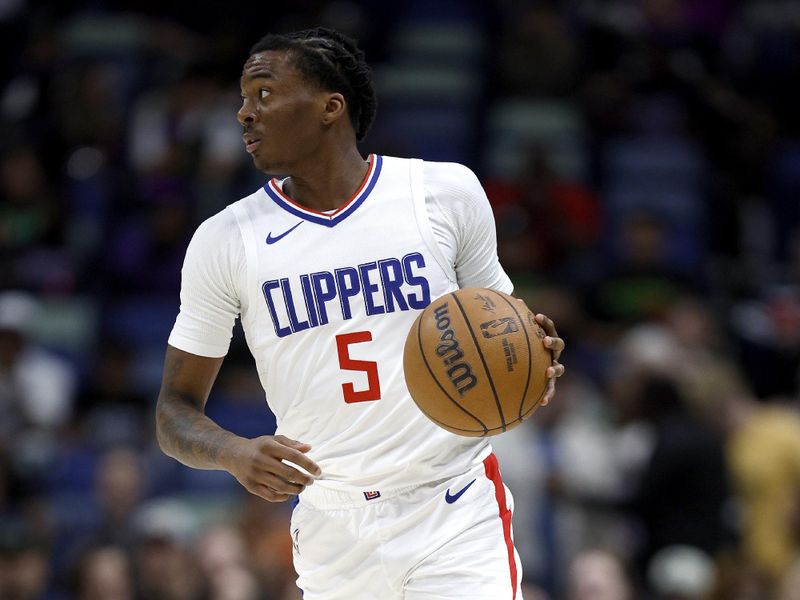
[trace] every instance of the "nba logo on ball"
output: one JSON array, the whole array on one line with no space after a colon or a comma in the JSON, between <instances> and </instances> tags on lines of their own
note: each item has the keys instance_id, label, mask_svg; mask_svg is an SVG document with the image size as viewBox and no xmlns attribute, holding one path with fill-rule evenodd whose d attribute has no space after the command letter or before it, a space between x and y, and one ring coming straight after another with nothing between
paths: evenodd
<instances>
[{"instance_id":1,"label":"nba logo on ball","mask_svg":"<svg viewBox=\"0 0 800 600\"><path fill-rule=\"evenodd\" d=\"M517 323L517 319L513 317L505 317L501 319L495 319L487 322L481 323L480 328L484 338L490 338L499 335L503 335L513 333L519 331L519 326Z\"/></svg>"},{"instance_id":2,"label":"nba logo on ball","mask_svg":"<svg viewBox=\"0 0 800 600\"><path fill-rule=\"evenodd\" d=\"M489 436L504 432L518 425L537 409L547 388L546 370L552 362L552 354L541 344L544 333L535 321L533 314L522 302L504 293L487 289L465 288L445 295L431 303L416 319L407 336L404 352L404 373L410 394L421 411L436 424L453 433L465 436Z\"/></svg>"}]
</instances>

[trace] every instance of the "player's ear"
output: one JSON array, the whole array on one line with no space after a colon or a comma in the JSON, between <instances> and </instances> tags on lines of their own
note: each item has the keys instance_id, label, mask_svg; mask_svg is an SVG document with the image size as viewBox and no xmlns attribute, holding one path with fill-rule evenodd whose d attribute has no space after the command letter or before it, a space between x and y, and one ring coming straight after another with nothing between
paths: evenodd
<instances>
[{"instance_id":1,"label":"player's ear","mask_svg":"<svg viewBox=\"0 0 800 600\"><path fill-rule=\"evenodd\" d=\"M330 125L337 121L346 115L347 109L346 102L342 94L337 92L334 92L327 95L326 101L322 118L324 125Z\"/></svg>"}]
</instances>

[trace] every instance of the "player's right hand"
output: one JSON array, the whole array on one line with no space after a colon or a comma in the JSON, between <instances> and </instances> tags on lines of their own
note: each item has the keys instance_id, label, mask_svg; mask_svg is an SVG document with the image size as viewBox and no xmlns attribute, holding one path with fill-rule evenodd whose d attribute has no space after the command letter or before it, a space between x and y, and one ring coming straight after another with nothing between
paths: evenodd
<instances>
[{"instance_id":1,"label":"player's right hand","mask_svg":"<svg viewBox=\"0 0 800 600\"><path fill-rule=\"evenodd\" d=\"M279 435L275 436L263 436L252 439L240 438L232 450L230 463L227 470L251 493L271 502L286 501L290 496L299 494L321 474L319 466L305 455L312 446ZM282 461L288 461L308 471L311 476Z\"/></svg>"}]
</instances>

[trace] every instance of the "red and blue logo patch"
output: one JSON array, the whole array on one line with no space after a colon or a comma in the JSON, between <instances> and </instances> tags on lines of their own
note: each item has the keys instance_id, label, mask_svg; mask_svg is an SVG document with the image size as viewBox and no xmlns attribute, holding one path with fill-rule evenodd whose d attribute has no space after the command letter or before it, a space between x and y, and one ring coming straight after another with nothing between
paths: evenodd
<instances>
[{"instance_id":1,"label":"red and blue logo patch","mask_svg":"<svg viewBox=\"0 0 800 600\"><path fill-rule=\"evenodd\" d=\"M367 501L376 499L380 497L381 495L379 491L364 491L363 493L365 498Z\"/></svg>"}]
</instances>

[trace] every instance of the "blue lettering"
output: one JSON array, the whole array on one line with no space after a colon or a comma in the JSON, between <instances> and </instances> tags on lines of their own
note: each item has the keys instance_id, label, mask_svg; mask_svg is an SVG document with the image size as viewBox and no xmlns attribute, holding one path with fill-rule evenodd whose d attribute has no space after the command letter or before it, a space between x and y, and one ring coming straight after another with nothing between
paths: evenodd
<instances>
[{"instance_id":1,"label":"blue lettering","mask_svg":"<svg viewBox=\"0 0 800 600\"><path fill-rule=\"evenodd\" d=\"M406 282L411 285L419 286L421 297L416 294L410 293L407 296L410 307L414 309L423 309L430 304L430 291L429 284L426 278L420 275L414 275L412 271L412 263L419 267L425 267L424 257L419 253L412 253L404 256L402 260L404 274Z\"/></svg>"},{"instance_id":2,"label":"blue lettering","mask_svg":"<svg viewBox=\"0 0 800 600\"><path fill-rule=\"evenodd\" d=\"M387 313L395 311L394 302L396 301L400 310L404 311L408 311L408 305L401 289L404 281L402 265L398 259L392 258L382 260L378 262L383 290L386 309Z\"/></svg>"},{"instance_id":3,"label":"blue lettering","mask_svg":"<svg viewBox=\"0 0 800 600\"><path fill-rule=\"evenodd\" d=\"M341 317L330 309L338 299L342 320L352 319L354 314L372 316L398 311L421 310L431 303L431 287L424 274L426 265L424 256L418 252L406 254L402 259L391 257L361 264L356 267L342 267L331 271L322 271L266 281L262 285L262 290L276 335L280 338L326 324ZM361 296L365 307L361 313Z\"/></svg>"},{"instance_id":4,"label":"blue lettering","mask_svg":"<svg viewBox=\"0 0 800 600\"><path fill-rule=\"evenodd\" d=\"M319 315L319 324L323 325L329 322L325 303L335 298L337 294L334 277L330 272L324 271L311 274L311 280L314 292L314 296L316 309ZM323 284L326 286L323 291Z\"/></svg>"},{"instance_id":5,"label":"blue lettering","mask_svg":"<svg viewBox=\"0 0 800 600\"><path fill-rule=\"evenodd\" d=\"M280 283L289 317L291 327L293 333L299 332L309 328L309 321L299 321L296 311L288 278L281 278Z\"/></svg>"},{"instance_id":6,"label":"blue lettering","mask_svg":"<svg viewBox=\"0 0 800 600\"><path fill-rule=\"evenodd\" d=\"M313 295L311 288L310 279L309 275L301 275L300 278L302 291L307 313L309 318L310 326L315 327L319 325L318 317L315 309Z\"/></svg>"},{"instance_id":7,"label":"blue lettering","mask_svg":"<svg viewBox=\"0 0 800 600\"><path fill-rule=\"evenodd\" d=\"M361 280L362 288L366 306L366 311L367 315L384 314L386 311L384 307L379 305L375 305L373 295L381 289L377 284L370 282L369 277L369 272L377 269L377 262L372 262L363 264L358 267Z\"/></svg>"},{"instance_id":8,"label":"blue lettering","mask_svg":"<svg viewBox=\"0 0 800 600\"><path fill-rule=\"evenodd\" d=\"M352 318L352 314L349 299L359 294L360 290L360 284L357 269L350 267L335 269L335 274L337 289L340 300L342 315L345 320ZM349 283L345 280L349 278Z\"/></svg>"},{"instance_id":9,"label":"blue lettering","mask_svg":"<svg viewBox=\"0 0 800 600\"><path fill-rule=\"evenodd\" d=\"M290 327L281 327L277 314L274 300L272 296L272 290L277 289L281 284L276 280L270 280L263 284L262 289L274 327L276 334L279 338L290 335L292 331Z\"/></svg>"}]
</instances>

